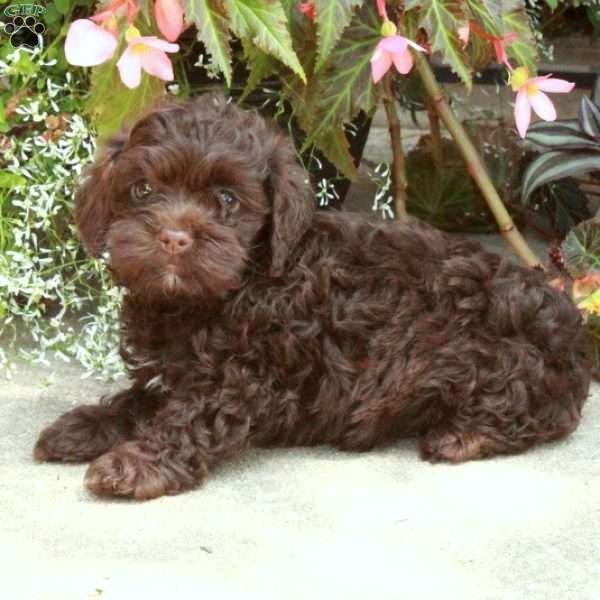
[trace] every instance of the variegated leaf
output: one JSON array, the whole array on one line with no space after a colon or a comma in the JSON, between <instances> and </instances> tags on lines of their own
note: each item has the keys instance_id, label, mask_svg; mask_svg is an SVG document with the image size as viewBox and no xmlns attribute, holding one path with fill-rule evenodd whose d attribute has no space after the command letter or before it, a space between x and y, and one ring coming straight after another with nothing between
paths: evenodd
<instances>
[{"instance_id":1,"label":"variegated leaf","mask_svg":"<svg viewBox=\"0 0 600 600\"><path fill-rule=\"evenodd\" d=\"M600 148L600 107L589 99L588 97L584 96L581 100L579 119L581 127L586 134L597 140Z\"/></svg>"},{"instance_id":2,"label":"variegated leaf","mask_svg":"<svg viewBox=\"0 0 600 600\"><path fill-rule=\"evenodd\" d=\"M432 52L440 52L444 60L459 77L469 90L472 84L472 71L468 63L468 58L464 50L462 41L458 37L457 32L459 28L466 25L468 20L463 2L456 0L405 0L405 10L419 9L420 13L419 24L428 34Z\"/></svg>"},{"instance_id":3,"label":"variegated leaf","mask_svg":"<svg viewBox=\"0 0 600 600\"><path fill-rule=\"evenodd\" d=\"M522 202L526 203L531 193L543 185L567 177L571 177L594 171L600 171L600 153L576 153L570 154L559 151L553 151L541 155L531 163L524 174L522 184Z\"/></svg>"},{"instance_id":4,"label":"variegated leaf","mask_svg":"<svg viewBox=\"0 0 600 600\"><path fill-rule=\"evenodd\" d=\"M315 0L318 49L317 60L315 70L318 71L322 68L339 39L343 31L348 25L352 17L353 9L363 3L362 0Z\"/></svg>"},{"instance_id":5,"label":"variegated leaf","mask_svg":"<svg viewBox=\"0 0 600 600\"><path fill-rule=\"evenodd\" d=\"M230 28L238 37L252 40L261 50L276 57L295 72L302 80L306 81L305 73L293 49L291 37L287 25L287 20L281 2L277 0L222 0L230 18Z\"/></svg>"},{"instance_id":6,"label":"variegated leaf","mask_svg":"<svg viewBox=\"0 0 600 600\"><path fill-rule=\"evenodd\" d=\"M303 147L304 151L314 142L346 175L353 177L355 171L350 157L341 141L340 133L331 133L336 130L341 131L344 123L350 121L361 109L370 114L375 108L377 90L372 80L370 60L376 45L381 38L379 29L380 22L372 6L366 4L353 18L350 25L344 32L338 44L330 56L327 67L319 76L318 84L312 96L311 108L314 112L314 124Z\"/></svg>"},{"instance_id":7,"label":"variegated leaf","mask_svg":"<svg viewBox=\"0 0 600 600\"><path fill-rule=\"evenodd\" d=\"M553 123L540 122L536 128L530 127L527 134L527 140L539 145L552 148L559 148L562 150L586 150L600 152L600 142L596 142L581 132L578 128L574 130L573 128L562 125L563 121Z\"/></svg>"},{"instance_id":8,"label":"variegated leaf","mask_svg":"<svg viewBox=\"0 0 600 600\"><path fill-rule=\"evenodd\" d=\"M600 271L600 219L592 218L579 224L569 232L561 246L562 253L565 260L565 265L570 275L574 278L584 277L594 271Z\"/></svg>"}]
</instances>

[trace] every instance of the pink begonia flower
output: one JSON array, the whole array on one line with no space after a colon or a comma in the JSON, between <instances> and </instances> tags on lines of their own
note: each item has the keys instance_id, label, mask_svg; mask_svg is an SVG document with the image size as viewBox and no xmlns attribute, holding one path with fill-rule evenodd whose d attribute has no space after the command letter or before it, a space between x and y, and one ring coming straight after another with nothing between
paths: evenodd
<instances>
[{"instance_id":1,"label":"pink begonia flower","mask_svg":"<svg viewBox=\"0 0 600 600\"><path fill-rule=\"evenodd\" d=\"M71 23L67 35L64 48L67 61L72 65L85 67L98 65L110 59L113 55L117 47L118 43L116 36L112 33L103 27L99 26L90 19L77 19Z\"/></svg>"},{"instance_id":2,"label":"pink begonia flower","mask_svg":"<svg viewBox=\"0 0 600 600\"><path fill-rule=\"evenodd\" d=\"M140 83L142 69L151 75L167 81L174 80L173 71L171 62L165 52L173 53L179 51L179 45L171 44L154 36L141 36L138 29L130 25L126 33L127 48L122 55L117 64L123 83L130 88L136 88Z\"/></svg>"},{"instance_id":3,"label":"pink begonia flower","mask_svg":"<svg viewBox=\"0 0 600 600\"><path fill-rule=\"evenodd\" d=\"M413 59L408 46L425 53L427 50L404 37L397 35L392 35L383 38L377 45L370 61L371 65L373 81L377 84L389 69L393 63L399 73L404 74L409 73L413 66Z\"/></svg>"},{"instance_id":4,"label":"pink begonia flower","mask_svg":"<svg viewBox=\"0 0 600 600\"><path fill-rule=\"evenodd\" d=\"M573 89L575 84L561 79L555 79L548 75L529 78L527 67L520 67L512 71L510 81L512 89L517 92L515 103L514 113L517 129L521 137L525 139L531 118L531 108L542 119L546 121L554 121L557 115L553 103L544 92L567 93Z\"/></svg>"},{"instance_id":5,"label":"pink begonia flower","mask_svg":"<svg viewBox=\"0 0 600 600\"><path fill-rule=\"evenodd\" d=\"M180 0L155 0L155 16L157 24L159 30L168 41L172 42L176 40L184 29L184 14L182 5Z\"/></svg>"}]
</instances>

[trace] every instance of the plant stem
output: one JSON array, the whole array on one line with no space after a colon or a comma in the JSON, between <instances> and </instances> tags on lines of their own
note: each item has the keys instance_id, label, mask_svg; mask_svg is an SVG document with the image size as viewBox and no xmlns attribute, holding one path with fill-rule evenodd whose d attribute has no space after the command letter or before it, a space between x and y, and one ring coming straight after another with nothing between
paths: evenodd
<instances>
[{"instance_id":1,"label":"plant stem","mask_svg":"<svg viewBox=\"0 0 600 600\"><path fill-rule=\"evenodd\" d=\"M395 217L400 222L405 222L407 215L406 209L407 197L407 180L405 166L405 161L402 147L401 128L396 108L394 95L392 89L392 76L389 71L384 77L383 82L383 103L387 118L393 157L392 168L392 179L394 202Z\"/></svg>"},{"instance_id":2,"label":"plant stem","mask_svg":"<svg viewBox=\"0 0 600 600\"><path fill-rule=\"evenodd\" d=\"M425 95L425 104L430 125L431 147L433 160L436 168L443 168L444 164L444 158L441 134L440 129L440 120L433 101L429 95Z\"/></svg>"},{"instance_id":3,"label":"plant stem","mask_svg":"<svg viewBox=\"0 0 600 600\"><path fill-rule=\"evenodd\" d=\"M516 227L493 184L480 157L462 125L450 108L435 77L427 59L418 52L414 52L415 64L426 90L427 94L431 97L437 112L452 136L462 154L469 172L478 186L498 224L500 233L507 243L526 265L532 267L541 266L538 258L528 245Z\"/></svg>"}]
</instances>

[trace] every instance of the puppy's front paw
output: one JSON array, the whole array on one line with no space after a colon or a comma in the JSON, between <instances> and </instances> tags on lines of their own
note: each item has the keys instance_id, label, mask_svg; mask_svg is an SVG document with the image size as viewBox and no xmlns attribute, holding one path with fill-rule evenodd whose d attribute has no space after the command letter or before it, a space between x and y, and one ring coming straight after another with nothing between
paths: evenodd
<instances>
[{"instance_id":1,"label":"puppy's front paw","mask_svg":"<svg viewBox=\"0 0 600 600\"><path fill-rule=\"evenodd\" d=\"M81 406L62 415L51 425L42 431L34 447L34 458L39 461L52 461L79 462L90 460L99 456L121 441L123 437L123 431L113 416L109 414L107 407L95 406Z\"/></svg>"},{"instance_id":2,"label":"puppy's front paw","mask_svg":"<svg viewBox=\"0 0 600 600\"><path fill-rule=\"evenodd\" d=\"M131 497L138 500L152 499L167 494L175 494L190 486L190 477L183 471L179 471L162 463L156 455L144 449L140 442L132 441L127 442L104 454L90 464L85 476L85 484L88 490L99 496L118 496Z\"/></svg>"}]
</instances>

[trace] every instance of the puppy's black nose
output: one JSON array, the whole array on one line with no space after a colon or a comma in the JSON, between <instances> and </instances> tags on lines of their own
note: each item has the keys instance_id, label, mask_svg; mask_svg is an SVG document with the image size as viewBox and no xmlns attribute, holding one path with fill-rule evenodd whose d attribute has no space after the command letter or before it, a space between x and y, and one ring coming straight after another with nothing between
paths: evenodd
<instances>
[{"instance_id":1,"label":"puppy's black nose","mask_svg":"<svg viewBox=\"0 0 600 600\"><path fill-rule=\"evenodd\" d=\"M160 233L158 237L164 250L173 255L181 253L188 249L192 244L192 237L186 232L179 230L163 229Z\"/></svg>"}]
</instances>

